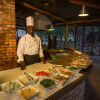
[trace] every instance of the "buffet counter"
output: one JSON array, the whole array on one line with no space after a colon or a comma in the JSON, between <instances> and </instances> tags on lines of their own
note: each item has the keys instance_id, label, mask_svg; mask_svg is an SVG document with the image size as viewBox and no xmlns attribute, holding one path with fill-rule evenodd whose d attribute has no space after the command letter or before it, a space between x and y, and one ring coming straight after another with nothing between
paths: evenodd
<instances>
[{"instance_id":1,"label":"buffet counter","mask_svg":"<svg viewBox=\"0 0 100 100\"><path fill-rule=\"evenodd\" d=\"M34 97L35 98L30 98L30 100L45 100L43 99L50 100L68 100L66 99L71 100L83 100L84 94L85 84L85 80L87 77L92 68L90 67L86 69L81 71L81 73L78 73L72 78L63 86L58 85L57 88L53 89L50 92L46 93L43 91L39 84L39 82L36 83L38 84L30 84L35 87L39 92L38 96ZM19 76L24 75L24 72L30 73L36 75L36 72L40 70L48 70L56 65L48 63L47 64L37 63L32 65L27 66L26 70L20 70L20 68L11 69L3 71L0 71L0 85L7 82L18 79ZM21 98L17 95L15 94L10 96L5 94L1 92L0 91L1 95L0 100L8 100L7 98L9 98L9 100L24 100L26 99Z\"/></svg>"}]
</instances>

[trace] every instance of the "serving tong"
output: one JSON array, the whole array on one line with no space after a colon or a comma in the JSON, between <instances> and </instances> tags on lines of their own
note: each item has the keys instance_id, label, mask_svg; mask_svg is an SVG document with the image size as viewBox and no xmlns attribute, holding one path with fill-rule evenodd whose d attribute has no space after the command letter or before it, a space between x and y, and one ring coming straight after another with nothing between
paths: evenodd
<instances>
[{"instance_id":1,"label":"serving tong","mask_svg":"<svg viewBox=\"0 0 100 100\"><path fill-rule=\"evenodd\" d=\"M9 82L8 84L9 88L8 93L12 93L14 90L15 85L15 81L13 82ZM12 89L11 87L12 85Z\"/></svg>"},{"instance_id":2,"label":"serving tong","mask_svg":"<svg viewBox=\"0 0 100 100\"><path fill-rule=\"evenodd\" d=\"M31 81L34 79L28 74L28 73L24 72L24 74L30 82Z\"/></svg>"},{"instance_id":3,"label":"serving tong","mask_svg":"<svg viewBox=\"0 0 100 100\"><path fill-rule=\"evenodd\" d=\"M51 68L53 69L49 69L50 72L57 73L57 69L56 71L55 67Z\"/></svg>"}]
</instances>

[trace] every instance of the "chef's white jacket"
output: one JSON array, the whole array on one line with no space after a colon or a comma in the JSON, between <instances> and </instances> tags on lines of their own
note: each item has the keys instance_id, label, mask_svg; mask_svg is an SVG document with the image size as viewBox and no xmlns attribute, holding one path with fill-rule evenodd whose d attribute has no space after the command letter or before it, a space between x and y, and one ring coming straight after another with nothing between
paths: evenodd
<instances>
[{"instance_id":1,"label":"chef's white jacket","mask_svg":"<svg viewBox=\"0 0 100 100\"><path fill-rule=\"evenodd\" d=\"M27 54L28 55L34 55L39 54L41 58L42 57L44 56L43 53L41 42L40 38L36 35L35 34L33 38L29 33L28 35L28 33L24 35L19 41L17 50L18 62L23 61L24 61L23 55Z\"/></svg>"}]
</instances>

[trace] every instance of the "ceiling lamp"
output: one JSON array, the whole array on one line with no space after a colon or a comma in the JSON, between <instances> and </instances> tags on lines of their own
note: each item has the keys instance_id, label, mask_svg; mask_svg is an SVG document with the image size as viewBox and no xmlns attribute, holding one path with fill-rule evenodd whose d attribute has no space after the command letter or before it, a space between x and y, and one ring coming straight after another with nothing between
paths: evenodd
<instances>
[{"instance_id":1,"label":"ceiling lamp","mask_svg":"<svg viewBox=\"0 0 100 100\"><path fill-rule=\"evenodd\" d=\"M83 5L78 16L89 16L89 14L87 13L85 5Z\"/></svg>"},{"instance_id":2,"label":"ceiling lamp","mask_svg":"<svg viewBox=\"0 0 100 100\"><path fill-rule=\"evenodd\" d=\"M46 25L47 31L53 31L54 29L53 24L49 24L51 25Z\"/></svg>"},{"instance_id":3,"label":"ceiling lamp","mask_svg":"<svg viewBox=\"0 0 100 100\"><path fill-rule=\"evenodd\" d=\"M53 25L51 23L50 29L47 30L49 31L53 31L54 29Z\"/></svg>"},{"instance_id":4,"label":"ceiling lamp","mask_svg":"<svg viewBox=\"0 0 100 100\"><path fill-rule=\"evenodd\" d=\"M46 0L43 1L43 0L42 1L42 2L39 3L41 4L45 7L51 7L52 5L52 3Z\"/></svg>"}]
</instances>

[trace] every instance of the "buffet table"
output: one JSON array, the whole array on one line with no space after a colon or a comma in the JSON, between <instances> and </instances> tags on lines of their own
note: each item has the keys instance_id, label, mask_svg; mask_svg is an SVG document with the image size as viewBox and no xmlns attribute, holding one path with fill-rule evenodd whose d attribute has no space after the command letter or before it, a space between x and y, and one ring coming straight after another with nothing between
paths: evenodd
<instances>
[{"instance_id":1,"label":"buffet table","mask_svg":"<svg viewBox=\"0 0 100 100\"><path fill-rule=\"evenodd\" d=\"M74 78L69 81L68 81L64 87L58 86L59 87L55 89L51 92L47 94L45 94L39 86L39 83L38 83L34 85L32 85L40 91L39 96L38 96L33 99L29 99L32 100L45 100L43 99L50 100L83 100L84 94L85 84L85 80L87 77L89 73L92 68L90 67L87 69L80 72L82 73L78 73ZM35 74L36 74L36 71L41 70L47 70L55 65L49 63L45 64L39 63L37 63L32 65L27 66L26 70L20 70L20 68L11 69L4 71L0 71L0 84L4 84L3 83L18 79L18 77L24 74L24 72ZM15 95L13 95L10 97L8 98L11 100L23 100L25 99L20 99L18 96L14 94ZM3 97L1 97L0 100L8 100L6 99L2 99ZM4 97L6 98L8 97L6 96Z\"/></svg>"}]
</instances>

